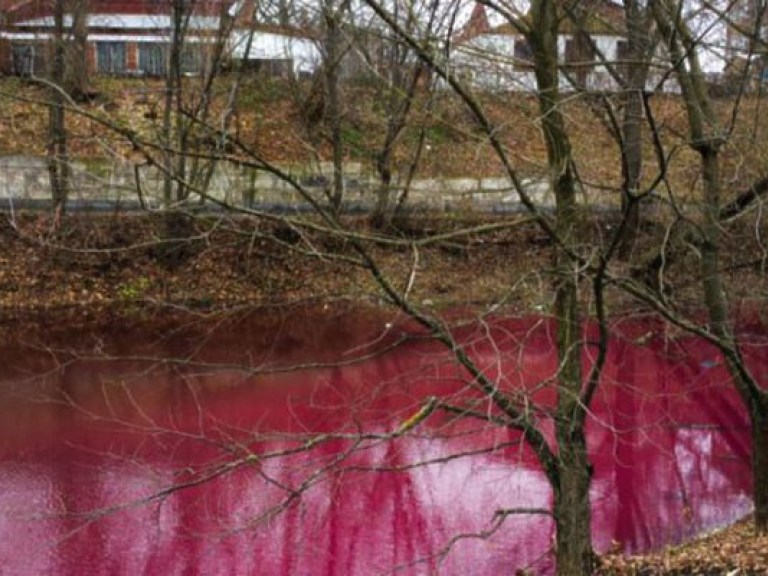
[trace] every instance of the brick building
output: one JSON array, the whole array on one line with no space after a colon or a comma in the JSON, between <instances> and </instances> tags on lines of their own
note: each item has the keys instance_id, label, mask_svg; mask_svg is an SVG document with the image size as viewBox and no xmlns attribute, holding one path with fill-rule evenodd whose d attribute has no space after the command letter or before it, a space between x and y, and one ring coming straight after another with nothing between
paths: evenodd
<instances>
[{"instance_id":1,"label":"brick building","mask_svg":"<svg viewBox=\"0 0 768 576\"><path fill-rule=\"evenodd\" d=\"M74 12L78 2L87 2L82 35L85 39L85 57L91 72L101 74L147 76L164 76L167 71L171 42L178 29L182 35L181 69L183 73L193 74L199 72L205 64L208 50L223 36L228 43L234 26L250 19L247 2L234 2L227 0L63 0L65 4L64 35L67 40L75 39L77 26ZM54 0L0 0L0 72L24 76L44 76L54 31Z\"/></svg>"}]
</instances>

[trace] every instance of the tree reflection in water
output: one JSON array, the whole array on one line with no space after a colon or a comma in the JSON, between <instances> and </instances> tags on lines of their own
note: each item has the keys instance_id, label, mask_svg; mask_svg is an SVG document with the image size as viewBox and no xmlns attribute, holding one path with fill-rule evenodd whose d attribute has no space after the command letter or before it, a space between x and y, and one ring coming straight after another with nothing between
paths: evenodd
<instances>
[{"instance_id":1,"label":"tree reflection in water","mask_svg":"<svg viewBox=\"0 0 768 576\"><path fill-rule=\"evenodd\" d=\"M400 339L405 330L314 326L312 342L287 332L269 331L272 340L247 323L207 333L206 342L179 335L160 341L125 333L102 340L95 355L86 338L66 337L61 352L11 346L0 354L13 360L0 368L3 452L0 467L0 562L13 574L377 574L402 569L402 573L509 573L526 566L541 574L551 570L552 525L547 513L552 498L545 478L517 433L476 416L490 414L487 402L469 387L445 353L425 339ZM600 551L618 541L628 553L660 547L733 520L750 509L749 423L714 350L694 340L640 339L650 327L639 320L618 326L589 425L594 541ZM498 320L482 330L466 327L460 338L496 381L546 406L555 396L548 382L557 367L550 326L537 318ZM754 365L768 365L765 354L756 346L749 356ZM468 407L464 415L438 409L441 403ZM547 412L538 415L547 430Z\"/></svg>"}]
</instances>

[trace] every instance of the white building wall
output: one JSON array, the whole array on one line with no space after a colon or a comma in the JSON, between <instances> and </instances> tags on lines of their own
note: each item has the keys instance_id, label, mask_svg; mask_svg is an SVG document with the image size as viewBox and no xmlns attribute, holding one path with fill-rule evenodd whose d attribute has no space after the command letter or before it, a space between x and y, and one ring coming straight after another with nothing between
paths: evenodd
<instances>
[{"instance_id":1,"label":"white building wall","mask_svg":"<svg viewBox=\"0 0 768 576\"><path fill-rule=\"evenodd\" d=\"M532 71L521 67L514 59L514 43L522 41L522 36L510 34L483 34L456 48L451 60L454 71L476 87L485 90L534 92L536 88L535 76ZM606 64L594 64L587 78L587 90L618 90L619 86ZM617 62L619 43L625 39L621 36L597 35L592 37L599 52L607 63ZM573 38L569 35L561 35L558 39L558 50L560 62L565 61L566 43ZM566 74L560 73L560 88L566 92L574 88ZM669 92L676 92L680 90L674 81L669 80L659 89ZM658 81L660 76L656 74L649 79L648 89L659 90Z\"/></svg>"},{"instance_id":2,"label":"white building wall","mask_svg":"<svg viewBox=\"0 0 768 576\"><path fill-rule=\"evenodd\" d=\"M318 68L321 61L321 54L315 43L309 39L256 30L252 32L246 31L234 31L232 37L232 57L238 59L263 60L293 60L294 73L312 73ZM248 42L250 34L252 34L250 49L247 54Z\"/></svg>"},{"instance_id":3,"label":"white building wall","mask_svg":"<svg viewBox=\"0 0 768 576\"><path fill-rule=\"evenodd\" d=\"M520 67L514 58L514 46L519 37L513 35L493 34L485 34L477 37L458 47L452 57L452 64L457 74L461 75L474 86L486 90L513 91L531 91L535 89L535 80L532 73Z\"/></svg>"}]
</instances>

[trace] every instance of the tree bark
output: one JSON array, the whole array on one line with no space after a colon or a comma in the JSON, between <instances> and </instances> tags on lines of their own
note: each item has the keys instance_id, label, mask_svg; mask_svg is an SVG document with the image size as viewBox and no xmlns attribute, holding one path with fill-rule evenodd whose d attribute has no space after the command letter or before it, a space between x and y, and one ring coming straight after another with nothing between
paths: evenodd
<instances>
[{"instance_id":1,"label":"tree bark","mask_svg":"<svg viewBox=\"0 0 768 576\"><path fill-rule=\"evenodd\" d=\"M559 473L560 485L554 487L554 502L553 511L556 529L557 576L580 576L591 574L594 569L594 558L591 545L591 507L589 498L590 470L583 433L573 433L566 443L560 444L559 463Z\"/></svg>"},{"instance_id":2,"label":"tree bark","mask_svg":"<svg viewBox=\"0 0 768 576\"><path fill-rule=\"evenodd\" d=\"M326 110L327 118L330 124L332 155L332 177L331 188L328 194L332 210L336 213L340 211L344 197L344 179L343 175L344 145L342 127L343 118L341 101L340 70L342 55L342 39L340 25L340 16L345 9L347 2L343 2L338 8L334 7L332 1L326 1L323 11L323 15L325 26L325 61L323 65L326 96Z\"/></svg>"},{"instance_id":3,"label":"tree bark","mask_svg":"<svg viewBox=\"0 0 768 576\"><path fill-rule=\"evenodd\" d=\"M753 497L755 512L755 528L758 533L768 533L768 395L765 390L761 390L748 371L737 340L730 323L727 298L723 284L719 261L720 257L720 192L719 151L716 145L702 147L700 151L705 201L705 215L702 227L703 241L701 245L702 279L705 303L708 311L711 330L731 352L725 359L735 386L748 410L752 432L752 455Z\"/></svg>"},{"instance_id":4,"label":"tree bark","mask_svg":"<svg viewBox=\"0 0 768 576\"><path fill-rule=\"evenodd\" d=\"M69 0L69 12L72 18L71 31L71 38L66 48L65 61L65 72L64 83L66 91L75 101L82 102L87 101L90 96L89 75L87 54L88 46L88 26L89 0Z\"/></svg>"},{"instance_id":5,"label":"tree bark","mask_svg":"<svg viewBox=\"0 0 768 576\"><path fill-rule=\"evenodd\" d=\"M528 33L528 40L533 50L542 130L546 144L550 183L556 199L555 227L562 244L557 246L555 253L555 319L557 323L557 345L559 361L558 390L555 424L558 452L558 474L552 483L557 547L556 552L557 572L559 576L584 576L592 573L592 556L589 495L590 475L584 435L585 407L582 402L581 332L577 278L572 260L565 249L577 247L579 232L575 183L571 159L571 148L562 112L560 99L557 38L559 25L555 0L536 0L531 5L531 26Z\"/></svg>"},{"instance_id":6,"label":"tree bark","mask_svg":"<svg viewBox=\"0 0 768 576\"><path fill-rule=\"evenodd\" d=\"M753 442L752 451L753 497L755 508L755 527L760 533L768 530L768 392L760 386L747 367L729 318L728 299L724 288L720 266L721 228L721 198L720 151L723 145L726 132L719 127L717 115L713 111L696 54L693 37L687 27L679 19L679 11L673 6L667 6L659 2L651 2L656 22L664 38L681 87L688 118L690 146L699 154L703 191L703 220L700 227L702 288L704 301L709 317L709 330L717 339L718 346L725 358L734 386L741 397L750 416Z\"/></svg>"},{"instance_id":7,"label":"tree bark","mask_svg":"<svg viewBox=\"0 0 768 576\"><path fill-rule=\"evenodd\" d=\"M65 120L65 99L63 95L65 72L64 19L64 0L56 0L54 7L54 29L52 50L53 54L50 79L52 85L50 89L49 118L48 166L52 196L53 210L59 218L65 211L68 198L69 186L69 165L67 139Z\"/></svg>"},{"instance_id":8,"label":"tree bark","mask_svg":"<svg viewBox=\"0 0 768 576\"><path fill-rule=\"evenodd\" d=\"M177 173L174 149L177 145L173 119L174 109L178 108L177 101L180 90L181 72L181 54L183 38L183 30L184 6L182 0L173 0L171 6L172 26L168 68L166 74L164 95L163 118L162 132L163 136L164 186L164 201L166 208L170 207L174 200L174 177Z\"/></svg>"},{"instance_id":9,"label":"tree bark","mask_svg":"<svg viewBox=\"0 0 768 576\"><path fill-rule=\"evenodd\" d=\"M641 186L643 163L643 145L644 93L648 76L650 63L655 44L651 39L653 23L649 10L637 0L624 0L624 12L627 29L627 41L626 61L621 63L618 71L626 91L624 98L624 109L621 129L623 140L621 148L622 160L622 207L626 221L624 233L619 245L618 255L621 260L628 260L633 250L640 230L641 214L641 201L639 197Z\"/></svg>"}]
</instances>

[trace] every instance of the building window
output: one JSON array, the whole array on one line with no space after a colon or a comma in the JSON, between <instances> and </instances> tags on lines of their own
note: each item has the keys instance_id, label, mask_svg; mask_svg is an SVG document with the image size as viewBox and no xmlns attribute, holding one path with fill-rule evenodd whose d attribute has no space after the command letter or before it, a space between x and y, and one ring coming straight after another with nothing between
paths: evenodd
<instances>
[{"instance_id":1,"label":"building window","mask_svg":"<svg viewBox=\"0 0 768 576\"><path fill-rule=\"evenodd\" d=\"M566 41L565 50L565 60L566 64L581 64L594 63L596 59L596 55L592 41L587 36L580 35Z\"/></svg>"},{"instance_id":2,"label":"building window","mask_svg":"<svg viewBox=\"0 0 768 576\"><path fill-rule=\"evenodd\" d=\"M574 38L567 40L565 46L565 61L566 65L570 65L570 71L571 77L579 86L586 87L589 81L590 74L593 72L597 56L594 44L586 34L577 34Z\"/></svg>"},{"instance_id":3,"label":"building window","mask_svg":"<svg viewBox=\"0 0 768 576\"><path fill-rule=\"evenodd\" d=\"M201 56L200 47L196 45L185 45L182 49L180 57L180 70L182 74L196 74L200 72L201 68Z\"/></svg>"},{"instance_id":4,"label":"building window","mask_svg":"<svg viewBox=\"0 0 768 576\"><path fill-rule=\"evenodd\" d=\"M124 74L126 70L126 46L124 42L96 42L97 56L97 65L99 73L117 75Z\"/></svg>"},{"instance_id":5,"label":"building window","mask_svg":"<svg viewBox=\"0 0 768 576\"><path fill-rule=\"evenodd\" d=\"M628 41L621 40L617 42L617 52L616 57L618 66L618 70L621 76L625 79L629 79L630 72L633 60Z\"/></svg>"},{"instance_id":6,"label":"building window","mask_svg":"<svg viewBox=\"0 0 768 576\"><path fill-rule=\"evenodd\" d=\"M12 57L13 73L19 76L28 77L33 76L37 73L40 73L36 66L36 53L35 46L30 44L12 44Z\"/></svg>"},{"instance_id":7,"label":"building window","mask_svg":"<svg viewBox=\"0 0 768 576\"><path fill-rule=\"evenodd\" d=\"M514 40L514 58L516 67L525 68L530 68L533 63L533 52L529 43L524 38L520 38Z\"/></svg>"},{"instance_id":8,"label":"building window","mask_svg":"<svg viewBox=\"0 0 768 576\"><path fill-rule=\"evenodd\" d=\"M165 76L167 67L166 53L167 51L167 46L159 43L140 43L139 48L138 63L139 71L148 76Z\"/></svg>"}]
</instances>

